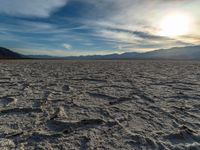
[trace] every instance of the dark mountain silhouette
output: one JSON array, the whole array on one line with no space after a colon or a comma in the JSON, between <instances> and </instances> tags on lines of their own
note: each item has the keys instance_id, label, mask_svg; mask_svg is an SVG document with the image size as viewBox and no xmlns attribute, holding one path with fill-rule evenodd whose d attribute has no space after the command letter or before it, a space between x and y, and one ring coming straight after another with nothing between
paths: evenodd
<instances>
[{"instance_id":1,"label":"dark mountain silhouette","mask_svg":"<svg viewBox=\"0 0 200 150\"><path fill-rule=\"evenodd\" d=\"M6 48L0 47L0 59L18 59L25 58L25 56L12 51Z\"/></svg>"},{"instance_id":2,"label":"dark mountain silhouette","mask_svg":"<svg viewBox=\"0 0 200 150\"><path fill-rule=\"evenodd\" d=\"M101 55L96 55L78 56L74 56L62 57L43 55L27 55L27 56L19 54L8 49L0 47L0 59L15 58L24 58L43 59L56 59L75 60L100 60L119 59L199 59L200 61L200 46L189 46L187 47L176 47L168 49L162 49L144 53L131 52L119 54Z\"/></svg>"}]
</instances>

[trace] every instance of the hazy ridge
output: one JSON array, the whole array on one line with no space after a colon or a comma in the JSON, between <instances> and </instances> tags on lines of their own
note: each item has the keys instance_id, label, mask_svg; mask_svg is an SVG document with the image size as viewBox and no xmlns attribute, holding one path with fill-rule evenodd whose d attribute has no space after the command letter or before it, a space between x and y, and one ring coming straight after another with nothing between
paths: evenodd
<instances>
[{"instance_id":1,"label":"hazy ridge","mask_svg":"<svg viewBox=\"0 0 200 150\"><path fill-rule=\"evenodd\" d=\"M134 52L129 52L120 54L116 54L102 55L96 55L78 56L74 56L60 57L56 56L40 55L24 55L17 53L5 48L0 47L0 58L20 58L47 59L57 59L76 60L97 60L104 59L102 60L109 59L107 60L112 59L200 59L200 46L189 46L187 47L176 47L168 49L164 49L156 50L149 52L142 53Z\"/></svg>"}]
</instances>

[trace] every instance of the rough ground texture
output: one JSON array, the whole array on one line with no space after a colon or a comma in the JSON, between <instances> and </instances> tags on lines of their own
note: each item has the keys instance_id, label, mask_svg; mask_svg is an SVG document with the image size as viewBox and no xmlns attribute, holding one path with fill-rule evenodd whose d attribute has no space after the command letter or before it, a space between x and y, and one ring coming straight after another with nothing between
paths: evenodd
<instances>
[{"instance_id":1,"label":"rough ground texture","mask_svg":"<svg viewBox=\"0 0 200 150\"><path fill-rule=\"evenodd\" d=\"M120 150L126 149L147 150L167 149L200 150L200 62L190 61L84 61L58 61L24 60L0 61L0 149L23 149L28 150L37 149L42 150L65 149L76 150L95 149L99 150L103 149Z\"/></svg>"}]
</instances>

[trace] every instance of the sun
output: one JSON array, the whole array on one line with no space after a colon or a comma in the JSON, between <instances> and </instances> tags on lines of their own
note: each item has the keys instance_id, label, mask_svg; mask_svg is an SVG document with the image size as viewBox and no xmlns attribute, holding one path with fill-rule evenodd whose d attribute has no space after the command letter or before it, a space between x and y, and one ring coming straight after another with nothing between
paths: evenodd
<instances>
[{"instance_id":1,"label":"sun","mask_svg":"<svg viewBox=\"0 0 200 150\"><path fill-rule=\"evenodd\" d=\"M173 37L178 36L185 35L189 33L190 29L191 21L189 16L185 14L181 13L173 13L175 14L171 14L163 18L163 19L160 24L160 35L163 36Z\"/></svg>"}]
</instances>

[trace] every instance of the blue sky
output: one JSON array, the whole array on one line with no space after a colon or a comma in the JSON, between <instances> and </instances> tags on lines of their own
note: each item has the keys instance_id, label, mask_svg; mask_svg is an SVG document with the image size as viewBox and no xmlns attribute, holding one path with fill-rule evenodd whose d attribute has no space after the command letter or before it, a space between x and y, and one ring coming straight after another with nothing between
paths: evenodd
<instances>
[{"instance_id":1,"label":"blue sky","mask_svg":"<svg viewBox=\"0 0 200 150\"><path fill-rule=\"evenodd\" d=\"M62 56L77 55L100 54L119 53L137 51L137 52L150 51L156 49L194 45L200 44L200 29L199 31L200 13L199 8L200 4L200 0L126 0L0 0L0 46L2 46L13 49L18 52L26 54L42 54ZM160 29L162 20L168 16L172 16L176 13L183 14L190 17L190 29L186 34L178 35L161 34ZM167 28L167 32L171 31Z\"/></svg>"}]
</instances>

